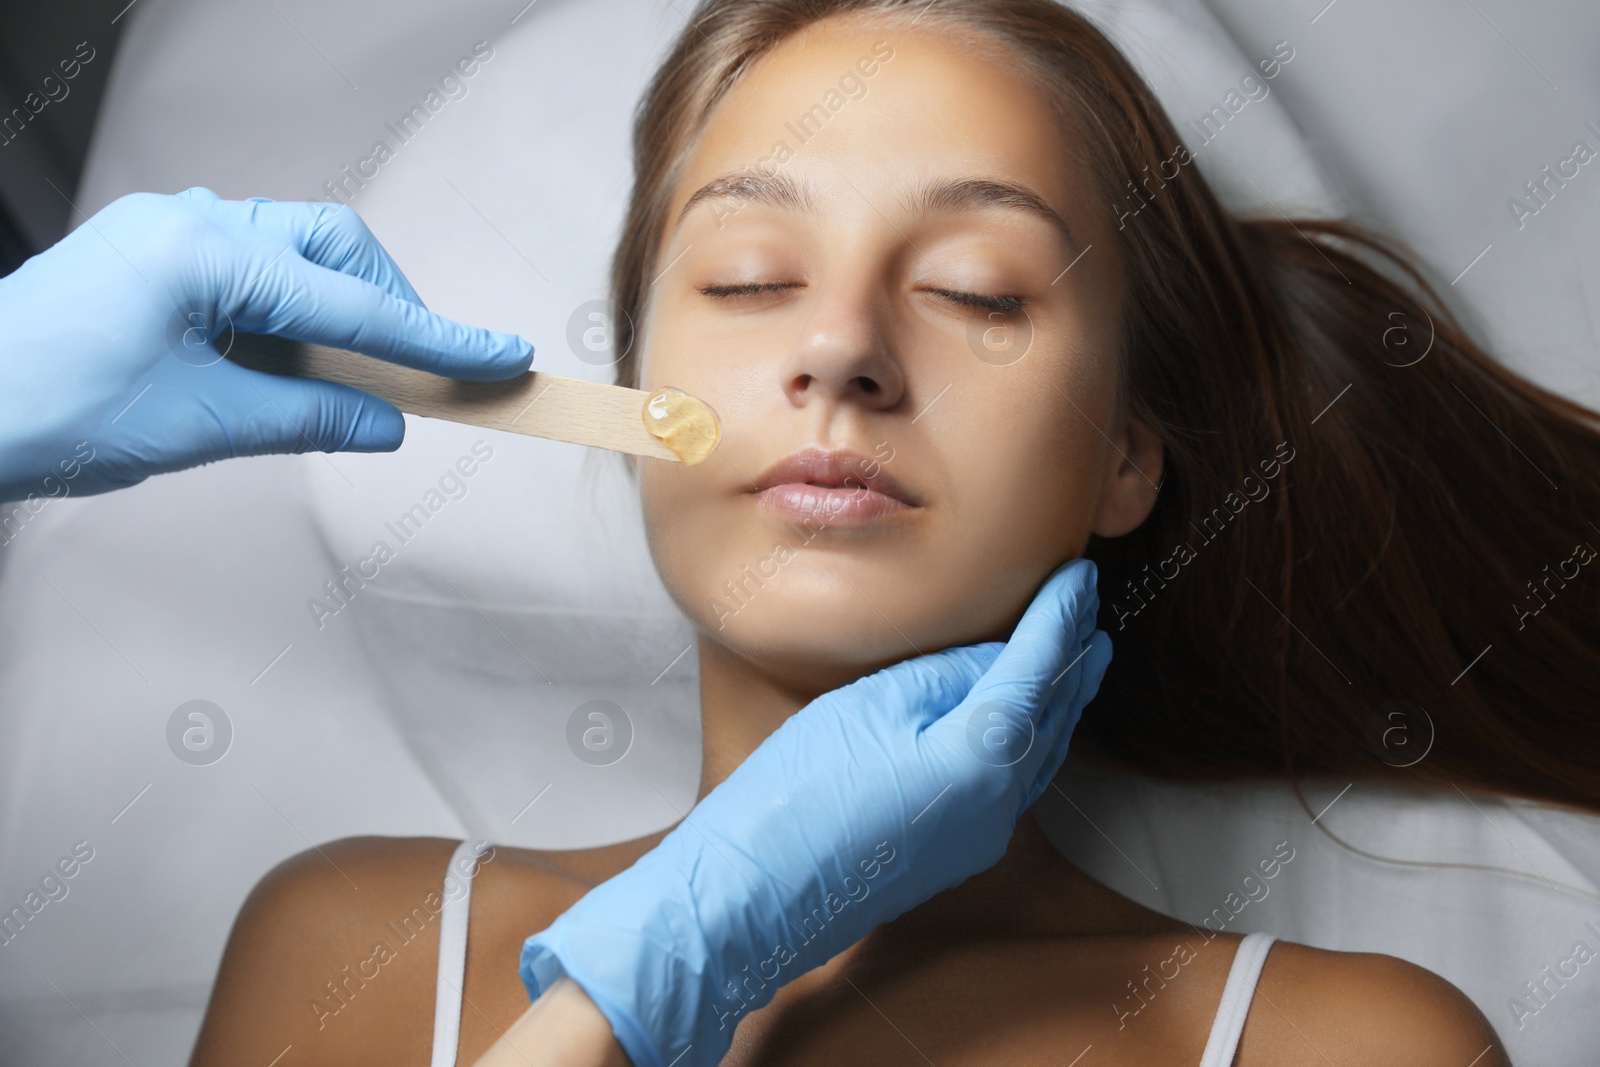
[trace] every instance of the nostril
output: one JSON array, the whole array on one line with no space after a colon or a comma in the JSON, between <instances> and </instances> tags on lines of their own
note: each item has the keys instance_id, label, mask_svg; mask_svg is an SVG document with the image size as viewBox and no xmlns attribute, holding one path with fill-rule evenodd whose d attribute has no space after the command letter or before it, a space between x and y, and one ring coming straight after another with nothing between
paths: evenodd
<instances>
[{"instance_id":1,"label":"nostril","mask_svg":"<svg viewBox=\"0 0 1600 1067\"><path fill-rule=\"evenodd\" d=\"M880 391L880 385L874 380L865 376L858 376L855 380L859 385L863 393L872 394Z\"/></svg>"}]
</instances>

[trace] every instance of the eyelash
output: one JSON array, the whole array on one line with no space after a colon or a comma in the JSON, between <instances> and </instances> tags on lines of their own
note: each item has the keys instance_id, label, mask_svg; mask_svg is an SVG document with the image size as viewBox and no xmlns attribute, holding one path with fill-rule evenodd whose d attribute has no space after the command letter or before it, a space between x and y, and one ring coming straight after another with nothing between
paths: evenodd
<instances>
[{"instance_id":1,"label":"eyelash","mask_svg":"<svg viewBox=\"0 0 1600 1067\"><path fill-rule=\"evenodd\" d=\"M699 287L700 292L715 299L724 299L755 295L764 292L775 291L798 287L798 283L783 283L755 283L713 284Z\"/></svg>"},{"instance_id":2,"label":"eyelash","mask_svg":"<svg viewBox=\"0 0 1600 1067\"><path fill-rule=\"evenodd\" d=\"M1021 310L1028 302L1023 298L1011 295L991 295L949 290L936 289L931 291L956 303L1000 313L1011 313Z\"/></svg>"},{"instance_id":3,"label":"eyelash","mask_svg":"<svg viewBox=\"0 0 1600 1067\"><path fill-rule=\"evenodd\" d=\"M928 290L954 303L999 313L1010 313L1018 311L1028 302L1023 298L1011 295L991 295L941 289L933 289ZM799 283L741 283L737 284L712 284L699 287L701 293L714 299L727 299L799 287Z\"/></svg>"}]
</instances>

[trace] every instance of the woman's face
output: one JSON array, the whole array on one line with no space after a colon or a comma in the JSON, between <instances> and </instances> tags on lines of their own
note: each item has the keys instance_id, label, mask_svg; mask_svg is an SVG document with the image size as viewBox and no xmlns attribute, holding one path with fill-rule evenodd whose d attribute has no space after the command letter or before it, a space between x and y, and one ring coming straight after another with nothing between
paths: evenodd
<instances>
[{"instance_id":1,"label":"woman's face","mask_svg":"<svg viewBox=\"0 0 1600 1067\"><path fill-rule=\"evenodd\" d=\"M640 387L674 386L709 401L721 418L722 444L702 466L640 460L639 481L652 554L669 592L709 638L799 688L826 689L884 664L952 645L1005 637L1047 573L1081 551L1090 532L1117 537L1144 521L1160 478L1160 444L1117 412L1115 339L1121 298L1110 209L1063 164L1071 154L1047 105L1007 69L930 25L832 19L791 38L753 67L715 109L677 184L642 326Z\"/></svg>"}]
</instances>

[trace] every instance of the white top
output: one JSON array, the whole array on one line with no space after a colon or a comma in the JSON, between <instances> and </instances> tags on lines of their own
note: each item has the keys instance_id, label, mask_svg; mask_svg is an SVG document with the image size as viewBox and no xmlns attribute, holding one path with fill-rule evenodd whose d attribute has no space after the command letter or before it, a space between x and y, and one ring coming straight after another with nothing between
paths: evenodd
<instances>
[{"instance_id":1,"label":"white top","mask_svg":"<svg viewBox=\"0 0 1600 1067\"><path fill-rule=\"evenodd\" d=\"M453 854L447 872L440 927L440 943L432 1067L456 1067L470 899L470 878L454 877L463 867L460 861L476 856L471 841L462 841ZM1233 1060L1266 956L1275 938L1270 934L1257 932L1245 935L1236 950L1199 1067L1229 1067ZM452 899L450 888L452 878L465 888Z\"/></svg>"},{"instance_id":2,"label":"white top","mask_svg":"<svg viewBox=\"0 0 1600 1067\"><path fill-rule=\"evenodd\" d=\"M1246 935L1237 947L1199 1067L1228 1067L1232 1064L1265 959L1275 936L1266 933L1254 932Z\"/></svg>"},{"instance_id":3,"label":"white top","mask_svg":"<svg viewBox=\"0 0 1600 1067\"><path fill-rule=\"evenodd\" d=\"M454 1067L457 1057L462 1001L472 876L462 874L473 869L473 864L478 854L473 842L464 840L455 849L448 864L445 879L440 922L440 939L433 1047L431 1067Z\"/></svg>"}]
</instances>

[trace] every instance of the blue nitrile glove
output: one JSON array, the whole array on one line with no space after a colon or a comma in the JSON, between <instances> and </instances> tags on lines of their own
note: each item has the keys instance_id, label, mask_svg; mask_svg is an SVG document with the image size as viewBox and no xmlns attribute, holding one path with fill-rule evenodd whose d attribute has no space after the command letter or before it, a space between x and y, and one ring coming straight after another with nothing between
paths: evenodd
<instances>
[{"instance_id":1,"label":"blue nitrile glove","mask_svg":"<svg viewBox=\"0 0 1600 1067\"><path fill-rule=\"evenodd\" d=\"M653 849L628 869L590 891L548 928L525 941L519 971L533 998L565 974L581 987L601 1011L636 1067L715 1065L728 1050L736 1022L771 1000L779 986L831 958L878 926L999 861L1020 815L1044 791L1064 760L1072 731L1111 659L1110 638L1094 628L1098 603L1095 565L1080 558L1061 567L1045 581L1008 642L959 647L902 662L820 697L791 717Z\"/></svg>"},{"instance_id":2,"label":"blue nitrile glove","mask_svg":"<svg viewBox=\"0 0 1600 1067\"><path fill-rule=\"evenodd\" d=\"M518 337L461 325L428 312L398 268L351 208L329 203L223 201L207 189L191 189L178 195L134 194L118 200L0 282L0 500L100 492L137 483L148 476L225 458L278 452L394 450L404 438L404 418L393 405L346 385L260 373L223 360L210 342L226 347L232 331L271 334L355 350L427 371L469 380L502 380L528 368L532 346Z\"/></svg>"}]
</instances>

